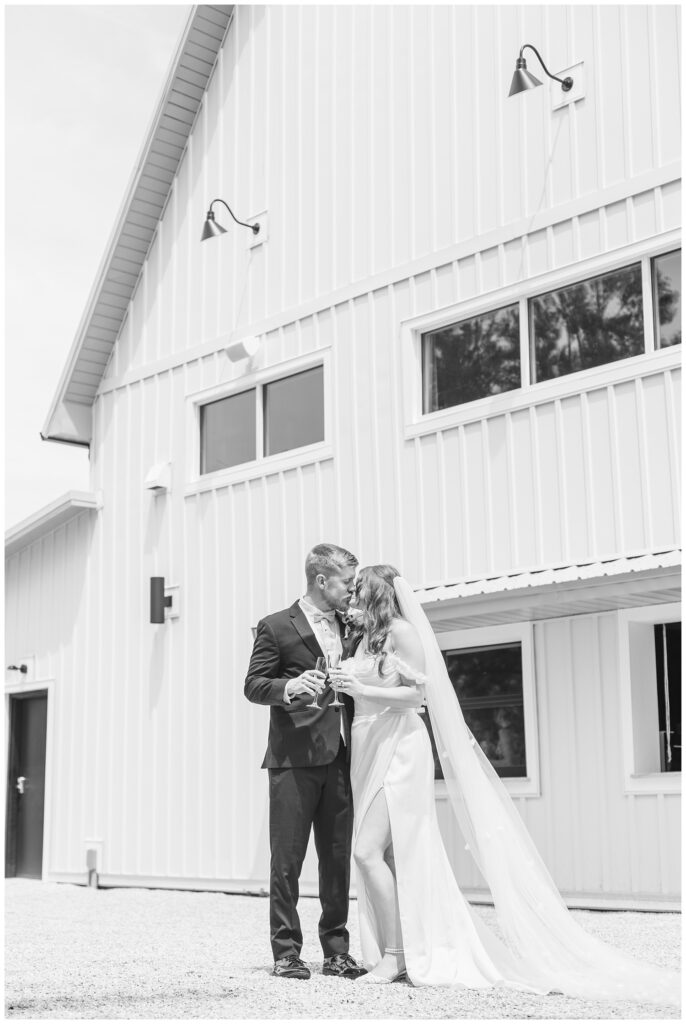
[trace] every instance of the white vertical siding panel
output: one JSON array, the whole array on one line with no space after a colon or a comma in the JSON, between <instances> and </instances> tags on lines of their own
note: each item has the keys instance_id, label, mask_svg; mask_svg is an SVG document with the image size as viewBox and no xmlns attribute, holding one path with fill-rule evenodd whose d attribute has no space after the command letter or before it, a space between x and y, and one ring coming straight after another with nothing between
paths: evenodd
<instances>
[{"instance_id":1,"label":"white vertical siding panel","mask_svg":"<svg viewBox=\"0 0 686 1024\"><path fill-rule=\"evenodd\" d=\"M464 445L464 461L463 465L464 483L468 500L467 512L469 533L470 557L469 571L475 575L488 575L489 568L488 559L488 540L489 518L488 497L486 491L484 448L484 427L481 423L465 425L463 433Z\"/></svg>"},{"instance_id":2,"label":"white vertical siding panel","mask_svg":"<svg viewBox=\"0 0 686 1024\"><path fill-rule=\"evenodd\" d=\"M490 571L497 574L502 567L514 564L512 536L515 511L513 499L514 480L511 475L508 445L509 425L505 416L499 416L488 419L484 455L489 495L489 521L488 525L490 558Z\"/></svg>"},{"instance_id":3,"label":"white vertical siding panel","mask_svg":"<svg viewBox=\"0 0 686 1024\"><path fill-rule=\"evenodd\" d=\"M618 476L623 525L624 542L628 551L643 549L646 545L646 528L644 502L647 501L639 456L639 428L636 401L636 387L634 381L614 386L616 417Z\"/></svg>"},{"instance_id":4,"label":"white vertical siding panel","mask_svg":"<svg viewBox=\"0 0 686 1024\"><path fill-rule=\"evenodd\" d=\"M614 463L611 442L612 425L609 413L607 392L600 389L587 394L584 400L586 428L585 454L588 484L592 513L592 549L597 558L618 550L617 520L621 513L618 490L615 483Z\"/></svg>"},{"instance_id":5,"label":"white vertical siding panel","mask_svg":"<svg viewBox=\"0 0 686 1024\"><path fill-rule=\"evenodd\" d=\"M336 7L334 47L335 71L335 107L333 116L335 127L335 158L337 170L335 180L335 218L334 281L336 287L353 280L353 265L352 240L350 228L355 219L354 198L354 181L351 164L355 156L354 99L351 84L352 72L351 59L354 43L352 20L340 7Z\"/></svg>"},{"instance_id":6,"label":"white vertical siding panel","mask_svg":"<svg viewBox=\"0 0 686 1024\"><path fill-rule=\"evenodd\" d=\"M679 5L649 6L649 17L651 21L651 53L656 101L654 109L657 156L658 165L664 165L680 159L681 151L680 133L674 130L674 126L679 123L681 87L679 71L681 65L679 49L681 34L681 13Z\"/></svg>"},{"instance_id":7,"label":"white vertical siding panel","mask_svg":"<svg viewBox=\"0 0 686 1024\"><path fill-rule=\"evenodd\" d=\"M517 554L517 563L524 566L539 563L538 544L540 526L538 521L539 511L536 499L536 472L534 443L531 414L527 409L510 414L509 442L511 449L511 471L515 497L515 511L513 517L513 524L515 532L514 547Z\"/></svg>"},{"instance_id":8,"label":"white vertical siding panel","mask_svg":"<svg viewBox=\"0 0 686 1024\"><path fill-rule=\"evenodd\" d=\"M454 54L460 54L460 59L454 61L456 106L454 128L456 164L453 186L453 202L456 213L455 224L455 233L458 238L472 237L477 231L477 183L479 174L477 144L477 125L479 114L474 104L462 99L470 95L477 79L477 70L480 65L479 52L473 44L476 16L476 8L471 5L451 5L453 25L452 48ZM400 201L397 206L398 211L403 207Z\"/></svg>"},{"instance_id":9,"label":"white vertical siding panel","mask_svg":"<svg viewBox=\"0 0 686 1024\"><path fill-rule=\"evenodd\" d=\"M625 128L629 161L628 172L633 175L644 173L654 165L654 113L656 109L655 97L653 93L656 69L653 64L653 56L650 45L650 15L648 5L620 7L623 26L624 60L627 71L626 116Z\"/></svg>"},{"instance_id":10,"label":"white vertical siding panel","mask_svg":"<svg viewBox=\"0 0 686 1024\"><path fill-rule=\"evenodd\" d=\"M439 478L442 473L442 467L439 462L438 435L430 435L423 438L417 446L417 492L421 497L419 517L419 539L424 580L438 581L444 578L444 557L440 519L441 496Z\"/></svg>"},{"instance_id":11,"label":"white vertical siding panel","mask_svg":"<svg viewBox=\"0 0 686 1024\"><path fill-rule=\"evenodd\" d=\"M484 233L494 229L502 215L499 192L499 134L497 130L499 105L497 91L493 84L499 82L498 51L494 43L498 35L498 8L486 6L478 10L474 23L474 53L477 57L474 82L481 98L476 125L476 143L474 153L477 165L476 182L476 232ZM468 155L464 152L463 159Z\"/></svg>"},{"instance_id":12,"label":"white vertical siding panel","mask_svg":"<svg viewBox=\"0 0 686 1024\"><path fill-rule=\"evenodd\" d=\"M536 471L540 506L539 531L542 561L546 564L555 564L564 559L565 534L564 522L565 516L564 498L559 470L560 466L558 437L559 426L554 403L539 406L534 410Z\"/></svg>"},{"instance_id":13,"label":"white vertical siding panel","mask_svg":"<svg viewBox=\"0 0 686 1024\"><path fill-rule=\"evenodd\" d=\"M409 6L412 62L409 69L411 97L410 101L411 131L406 157L412 168L411 187L412 251L416 256L432 251L434 234L432 213L434 197L432 158L433 141L431 133L432 113L431 78L434 72L431 57L431 12L428 6Z\"/></svg>"},{"instance_id":14,"label":"white vertical siding panel","mask_svg":"<svg viewBox=\"0 0 686 1024\"><path fill-rule=\"evenodd\" d=\"M561 440L561 457L559 471L563 484L564 521L567 537L566 557L574 564L583 560L591 549L591 539L589 535L589 498L586 487L582 413L580 395L563 400L559 405L559 425Z\"/></svg>"},{"instance_id":15,"label":"white vertical siding panel","mask_svg":"<svg viewBox=\"0 0 686 1024\"><path fill-rule=\"evenodd\" d=\"M608 186L625 178L628 172L625 151L626 97L622 52L621 21L621 8L617 6L599 6L594 8L596 24L597 53L602 54L602 60L596 61L599 114L599 127L602 143L601 186Z\"/></svg>"},{"instance_id":16,"label":"white vertical siding panel","mask_svg":"<svg viewBox=\"0 0 686 1024\"><path fill-rule=\"evenodd\" d=\"M317 70L321 62L317 48L317 7L299 7L299 54L297 66L298 91L297 110L292 111L297 124L295 140L297 145L299 169L296 194L298 221L297 230L292 237L298 236L299 266L299 287L298 300L303 301L316 295L316 263L318 256L316 239L318 224L313 216L317 183L321 161L319 149L319 121L317 116L316 99L318 91Z\"/></svg>"},{"instance_id":17,"label":"white vertical siding panel","mask_svg":"<svg viewBox=\"0 0 686 1024\"><path fill-rule=\"evenodd\" d=\"M632 201L633 215L633 241L651 237L657 233L657 223L656 190L652 189L633 197Z\"/></svg>"},{"instance_id":18,"label":"white vertical siding panel","mask_svg":"<svg viewBox=\"0 0 686 1024\"><path fill-rule=\"evenodd\" d=\"M350 178L352 219L348 229L351 233L352 267L352 280L363 280L373 272L374 206L372 194L375 187L371 164L372 146L373 113L376 101L373 89L372 66L375 54L372 44L372 8L368 5L356 5L350 9L352 25L352 49L348 61L349 78L348 90L351 94L351 124L352 147L346 162Z\"/></svg>"},{"instance_id":19,"label":"white vertical siding panel","mask_svg":"<svg viewBox=\"0 0 686 1024\"><path fill-rule=\"evenodd\" d=\"M585 195L598 189L600 182L600 154L601 146L598 105L597 101L571 104L568 108L571 120L572 155L577 195ZM587 95L598 97L598 78L597 39L594 26L594 8L589 5L571 7L570 28L572 39L571 60L583 58Z\"/></svg>"},{"instance_id":20,"label":"white vertical siding panel","mask_svg":"<svg viewBox=\"0 0 686 1024\"><path fill-rule=\"evenodd\" d=\"M456 106L460 101L455 92L454 75L457 62L454 58L452 38L453 7L447 6L433 6L431 10L431 59L432 89L430 100L431 132L433 147L430 157L433 175L430 217L434 232L433 247L437 251L450 245L456 237L456 228L453 184L455 176L455 130ZM386 264L378 262L379 268ZM445 130L449 124L451 129Z\"/></svg>"},{"instance_id":21,"label":"white vertical siding panel","mask_svg":"<svg viewBox=\"0 0 686 1024\"><path fill-rule=\"evenodd\" d=\"M551 167L551 202L557 205L570 201L578 194L575 179L575 154L572 137L572 107L575 105L571 104L551 113L551 139L554 156ZM558 74L561 69L568 67L573 56L570 50L570 9L568 5L558 6L551 5L546 8L547 30L544 59L553 73ZM562 89L559 85L547 79L546 84L553 90ZM552 100L548 97L548 108Z\"/></svg>"}]
</instances>

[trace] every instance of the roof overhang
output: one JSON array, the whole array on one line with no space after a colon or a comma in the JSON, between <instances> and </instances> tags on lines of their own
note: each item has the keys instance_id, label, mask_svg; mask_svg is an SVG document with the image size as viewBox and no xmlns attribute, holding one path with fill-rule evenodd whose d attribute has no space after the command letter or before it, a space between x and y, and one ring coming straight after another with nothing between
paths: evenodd
<instances>
[{"instance_id":1,"label":"roof overhang","mask_svg":"<svg viewBox=\"0 0 686 1024\"><path fill-rule=\"evenodd\" d=\"M448 585L426 588L416 593L437 633L521 621L534 621L558 617L602 612L653 604L679 602L681 594L681 550L671 549L666 551L530 572L477 580L466 580Z\"/></svg>"},{"instance_id":2,"label":"roof overhang","mask_svg":"<svg viewBox=\"0 0 686 1024\"><path fill-rule=\"evenodd\" d=\"M95 511L102 507L96 495L90 492L70 491L36 512L7 531L5 535L5 553L8 558L86 511Z\"/></svg>"},{"instance_id":3,"label":"roof overhang","mask_svg":"<svg viewBox=\"0 0 686 1024\"><path fill-rule=\"evenodd\" d=\"M92 438L92 407L115 343L119 336L146 259L168 200L174 180L230 23L234 5L194 5L171 64L165 85L128 187L41 434L42 439L89 446Z\"/></svg>"}]
</instances>

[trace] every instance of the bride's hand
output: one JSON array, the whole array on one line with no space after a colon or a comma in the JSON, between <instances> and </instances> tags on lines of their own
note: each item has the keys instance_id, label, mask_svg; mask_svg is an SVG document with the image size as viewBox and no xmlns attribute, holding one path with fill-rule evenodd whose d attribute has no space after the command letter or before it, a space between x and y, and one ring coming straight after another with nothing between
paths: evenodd
<instances>
[{"instance_id":1,"label":"bride's hand","mask_svg":"<svg viewBox=\"0 0 686 1024\"><path fill-rule=\"evenodd\" d=\"M360 696L364 693L365 687L356 676L348 672L344 669L330 669L330 675L331 679L337 686L340 692L344 693L353 697Z\"/></svg>"}]
</instances>

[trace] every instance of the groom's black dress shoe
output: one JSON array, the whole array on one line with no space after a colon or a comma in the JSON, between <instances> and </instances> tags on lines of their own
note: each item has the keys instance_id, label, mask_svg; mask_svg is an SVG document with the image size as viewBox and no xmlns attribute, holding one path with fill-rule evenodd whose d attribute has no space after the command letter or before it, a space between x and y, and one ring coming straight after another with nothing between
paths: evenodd
<instances>
[{"instance_id":1,"label":"groom's black dress shoe","mask_svg":"<svg viewBox=\"0 0 686 1024\"><path fill-rule=\"evenodd\" d=\"M355 979L367 973L366 969L357 964L353 958L347 954L338 954L324 958L322 975L334 976L351 979Z\"/></svg>"},{"instance_id":2,"label":"groom's black dress shoe","mask_svg":"<svg viewBox=\"0 0 686 1024\"><path fill-rule=\"evenodd\" d=\"M311 977L311 973L309 969L297 954L291 954L274 962L273 976L306 980Z\"/></svg>"}]
</instances>

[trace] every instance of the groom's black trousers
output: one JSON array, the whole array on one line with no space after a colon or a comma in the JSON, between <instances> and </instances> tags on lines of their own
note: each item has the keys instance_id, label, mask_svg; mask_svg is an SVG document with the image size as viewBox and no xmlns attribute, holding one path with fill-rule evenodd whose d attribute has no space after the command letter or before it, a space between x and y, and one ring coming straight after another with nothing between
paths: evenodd
<instances>
[{"instance_id":1,"label":"groom's black trousers","mask_svg":"<svg viewBox=\"0 0 686 1024\"><path fill-rule=\"evenodd\" d=\"M346 926L348 913L353 812L349 773L345 749L342 740L337 755L331 764L315 767L269 769L271 871L270 876L270 921L272 950L275 961L292 953L300 955L303 939L296 906L299 894L299 879L312 827L319 861L319 895L322 911L319 923L319 935L324 957L348 952L349 936Z\"/></svg>"}]
</instances>

